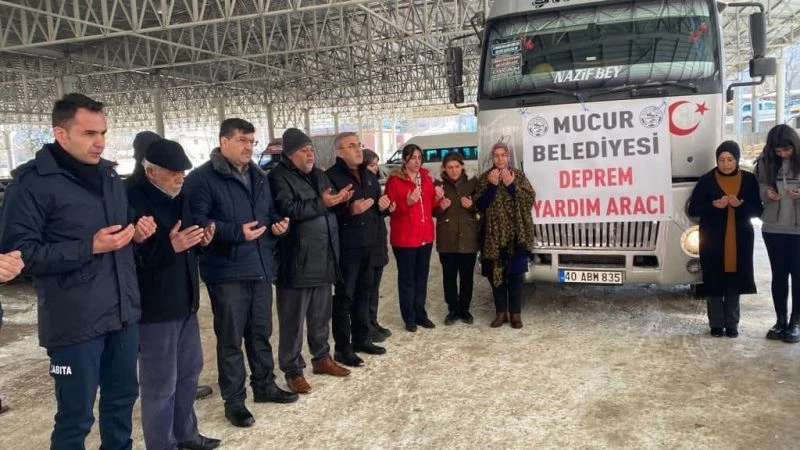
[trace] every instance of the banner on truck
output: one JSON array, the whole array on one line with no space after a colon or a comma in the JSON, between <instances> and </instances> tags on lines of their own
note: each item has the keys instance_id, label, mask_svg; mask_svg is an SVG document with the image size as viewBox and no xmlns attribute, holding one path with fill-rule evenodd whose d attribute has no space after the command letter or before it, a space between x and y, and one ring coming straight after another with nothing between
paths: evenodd
<instances>
[{"instance_id":1,"label":"banner on truck","mask_svg":"<svg viewBox=\"0 0 800 450\"><path fill-rule=\"evenodd\" d=\"M635 101L595 103L588 108L581 104L539 108L533 113L522 114L524 168L537 193L533 213L535 223L563 223L662 220L671 219L673 210L671 194L672 184L669 125L666 99L648 99Z\"/></svg>"}]
</instances>

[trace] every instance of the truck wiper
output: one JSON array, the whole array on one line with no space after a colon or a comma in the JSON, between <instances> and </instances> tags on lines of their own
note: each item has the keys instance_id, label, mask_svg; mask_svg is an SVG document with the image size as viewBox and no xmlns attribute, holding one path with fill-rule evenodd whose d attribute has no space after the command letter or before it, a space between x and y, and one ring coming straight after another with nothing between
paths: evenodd
<instances>
[{"instance_id":1,"label":"truck wiper","mask_svg":"<svg viewBox=\"0 0 800 450\"><path fill-rule=\"evenodd\" d=\"M547 94L545 93L556 94L575 98L583 102L584 100L583 96L580 92L551 88L541 88L525 94L525 96ZM551 102L549 98L529 99L523 98L516 101L518 107L549 103Z\"/></svg>"},{"instance_id":2,"label":"truck wiper","mask_svg":"<svg viewBox=\"0 0 800 450\"><path fill-rule=\"evenodd\" d=\"M619 93L619 92L630 91L634 96L647 93L641 91L653 89L658 89L666 87L674 87L688 89L696 93L699 89L697 85L691 82L673 81L662 81L660 82L651 82L639 84L627 84L613 88L603 93L594 94L597 95Z\"/></svg>"}]
</instances>

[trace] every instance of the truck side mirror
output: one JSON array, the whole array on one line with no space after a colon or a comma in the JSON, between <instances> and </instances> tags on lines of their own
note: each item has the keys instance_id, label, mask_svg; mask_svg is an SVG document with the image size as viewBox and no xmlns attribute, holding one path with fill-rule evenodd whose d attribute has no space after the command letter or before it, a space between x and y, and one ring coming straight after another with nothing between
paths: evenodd
<instances>
[{"instance_id":1,"label":"truck side mirror","mask_svg":"<svg viewBox=\"0 0 800 450\"><path fill-rule=\"evenodd\" d=\"M766 24L765 17L763 12L757 12L752 14L749 16L750 24L750 32L751 44L754 58L764 57L766 53Z\"/></svg>"},{"instance_id":2,"label":"truck side mirror","mask_svg":"<svg viewBox=\"0 0 800 450\"><path fill-rule=\"evenodd\" d=\"M463 74L463 49L459 47L448 47L445 54L446 66L446 74L448 82L449 93L450 102L456 104L464 102Z\"/></svg>"}]
</instances>

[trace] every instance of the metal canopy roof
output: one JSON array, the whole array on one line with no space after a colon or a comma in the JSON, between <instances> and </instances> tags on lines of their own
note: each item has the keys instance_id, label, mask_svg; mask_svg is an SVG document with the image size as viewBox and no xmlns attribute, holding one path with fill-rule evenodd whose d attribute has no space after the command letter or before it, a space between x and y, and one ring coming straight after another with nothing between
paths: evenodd
<instances>
[{"instance_id":1,"label":"metal canopy roof","mask_svg":"<svg viewBox=\"0 0 800 450\"><path fill-rule=\"evenodd\" d=\"M223 101L226 114L265 118L269 107L273 128L302 123L306 111L313 117L337 115L345 117L396 115L403 116L433 115L442 110L455 111L448 103L447 84L444 75L444 50L453 39L474 36L458 42L465 47L465 91L474 98L477 79L478 50L471 19L486 8L490 0L14 0L0 0L0 116L3 122L46 122L54 99L65 90L75 89L107 102L110 115L132 127L152 125L154 95L162 98L166 123L218 124L218 109ZM800 22L793 19L800 8L800 1L767 1L770 51L795 42L800 32ZM748 10L729 8L725 10L728 70L740 70L750 55L746 22Z\"/></svg>"}]
</instances>

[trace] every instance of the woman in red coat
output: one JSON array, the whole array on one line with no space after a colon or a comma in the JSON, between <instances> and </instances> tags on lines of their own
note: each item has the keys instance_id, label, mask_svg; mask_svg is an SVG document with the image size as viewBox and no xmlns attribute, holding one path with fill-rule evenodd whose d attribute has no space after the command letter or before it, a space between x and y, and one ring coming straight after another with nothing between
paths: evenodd
<instances>
[{"instance_id":1,"label":"woman in red coat","mask_svg":"<svg viewBox=\"0 0 800 450\"><path fill-rule=\"evenodd\" d=\"M433 210L444 194L440 187L435 188L427 170L422 167L422 151L417 145L409 144L402 149L403 166L389 174L385 189L385 193L397 207L390 215L390 240L396 260L398 273L398 291L401 314L408 332L416 332L417 325L427 328L434 328L435 324L429 319L425 307L429 264L434 238Z\"/></svg>"}]
</instances>

